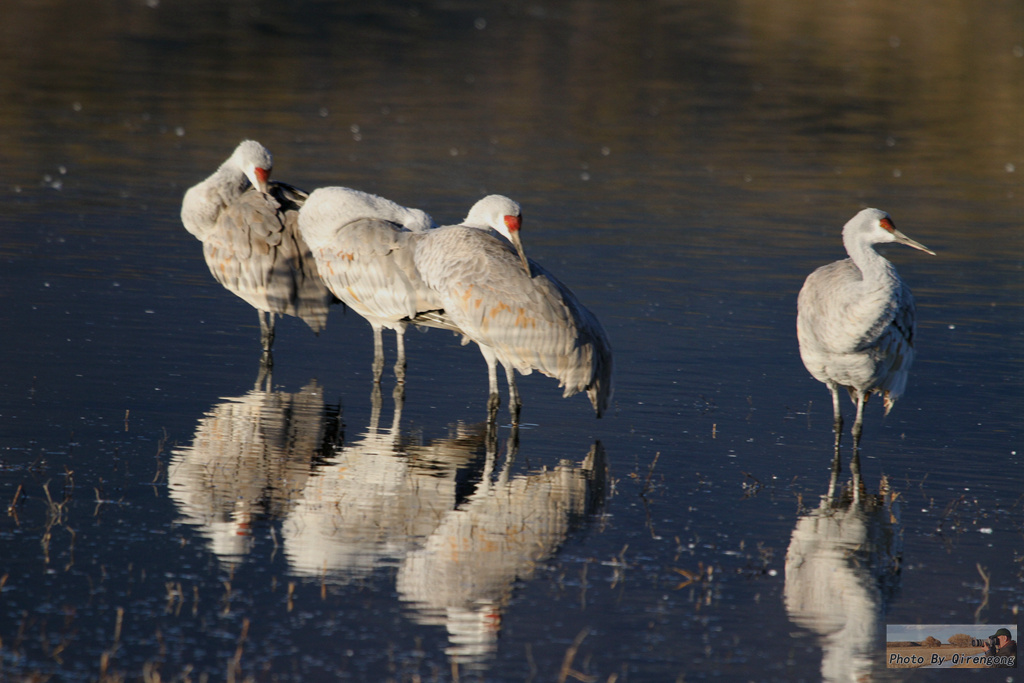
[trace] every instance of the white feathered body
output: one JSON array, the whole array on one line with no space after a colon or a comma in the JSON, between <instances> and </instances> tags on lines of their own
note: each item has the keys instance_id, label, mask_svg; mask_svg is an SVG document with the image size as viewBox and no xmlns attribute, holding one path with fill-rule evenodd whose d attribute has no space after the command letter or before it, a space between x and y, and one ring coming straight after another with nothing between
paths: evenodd
<instances>
[{"instance_id":1,"label":"white feathered body","mask_svg":"<svg viewBox=\"0 0 1024 683\"><path fill-rule=\"evenodd\" d=\"M422 211L406 208L382 198L346 188L321 188L311 193L299 217L300 230L310 247L323 280L337 297L374 326L395 329L411 323L431 325L419 315L443 308L434 294L423 284L413 262L413 238L432 224L429 216Z\"/></svg>"},{"instance_id":2,"label":"white feathered body","mask_svg":"<svg viewBox=\"0 0 1024 683\"><path fill-rule=\"evenodd\" d=\"M808 371L821 382L846 387L853 392L883 393L887 412L904 391L909 369L914 359L915 314L912 294L896 273L895 266L878 255L871 276L866 279L860 268L849 258L820 267L808 276L798 297L797 331L801 357Z\"/></svg>"},{"instance_id":3,"label":"white feathered body","mask_svg":"<svg viewBox=\"0 0 1024 683\"><path fill-rule=\"evenodd\" d=\"M317 333L325 327L329 306L334 299L320 278L310 251L298 232L298 210L307 197L305 193L284 183L269 182L267 194L256 190L244 172L233 161L233 156L208 178L187 191L182 204L181 219L187 230L204 244L204 258L214 278L227 289L260 311L299 317Z\"/></svg>"},{"instance_id":4,"label":"white feathered body","mask_svg":"<svg viewBox=\"0 0 1024 683\"><path fill-rule=\"evenodd\" d=\"M462 226L448 226L415 236L415 266L427 287L435 291L448 318L471 340L492 350L503 365L527 375L536 370L559 381L566 397L585 390L599 416L606 409L611 395L612 353L607 337L597 318L579 302L570 290L535 262L530 261L532 277L527 275L516 252L508 243L481 229Z\"/></svg>"}]
</instances>

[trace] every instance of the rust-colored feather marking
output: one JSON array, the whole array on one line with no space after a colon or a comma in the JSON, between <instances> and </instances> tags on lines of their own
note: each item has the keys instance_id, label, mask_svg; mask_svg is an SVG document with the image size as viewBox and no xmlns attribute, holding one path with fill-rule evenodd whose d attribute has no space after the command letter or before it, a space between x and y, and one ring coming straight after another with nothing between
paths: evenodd
<instances>
[{"instance_id":1,"label":"rust-colored feather marking","mask_svg":"<svg viewBox=\"0 0 1024 683\"><path fill-rule=\"evenodd\" d=\"M514 323L516 327L528 327L536 329L537 324L536 316L529 316L524 308L519 308L517 316Z\"/></svg>"},{"instance_id":2,"label":"rust-colored feather marking","mask_svg":"<svg viewBox=\"0 0 1024 683\"><path fill-rule=\"evenodd\" d=\"M488 317L495 318L503 311L511 311L511 308L504 303L500 301L498 304L492 307Z\"/></svg>"}]
</instances>

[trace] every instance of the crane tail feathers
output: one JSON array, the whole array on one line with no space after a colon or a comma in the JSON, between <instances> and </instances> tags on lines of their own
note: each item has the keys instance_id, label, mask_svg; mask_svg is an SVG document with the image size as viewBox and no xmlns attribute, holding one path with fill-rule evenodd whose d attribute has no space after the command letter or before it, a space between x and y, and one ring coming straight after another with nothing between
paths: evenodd
<instances>
[{"instance_id":1,"label":"crane tail feathers","mask_svg":"<svg viewBox=\"0 0 1024 683\"><path fill-rule=\"evenodd\" d=\"M598 363L595 374L595 378L587 388L588 396L598 419L606 412L614 391L612 379L612 373L613 365L611 351L606 342L600 345Z\"/></svg>"}]
</instances>

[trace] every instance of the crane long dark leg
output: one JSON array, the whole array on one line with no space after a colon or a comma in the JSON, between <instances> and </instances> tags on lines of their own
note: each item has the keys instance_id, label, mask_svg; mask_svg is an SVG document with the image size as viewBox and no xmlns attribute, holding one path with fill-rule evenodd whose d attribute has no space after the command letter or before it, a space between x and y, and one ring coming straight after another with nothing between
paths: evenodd
<instances>
[{"instance_id":1,"label":"crane long dark leg","mask_svg":"<svg viewBox=\"0 0 1024 683\"><path fill-rule=\"evenodd\" d=\"M405 384L397 384L393 390L392 396L396 405L396 410L400 411L404 405L405 395Z\"/></svg>"},{"instance_id":2,"label":"crane long dark leg","mask_svg":"<svg viewBox=\"0 0 1024 683\"><path fill-rule=\"evenodd\" d=\"M374 435L378 432L380 416L382 407L382 400L381 389L379 383L374 383L371 393L371 414L367 433Z\"/></svg>"},{"instance_id":3,"label":"crane long dark leg","mask_svg":"<svg viewBox=\"0 0 1024 683\"><path fill-rule=\"evenodd\" d=\"M827 496L828 500L832 501L835 497L837 484L841 473L841 452L840 448L843 422L840 405L838 387L830 382L827 386L831 394L834 414L833 416L834 440L834 453L831 468L831 473Z\"/></svg>"},{"instance_id":4,"label":"crane long dark leg","mask_svg":"<svg viewBox=\"0 0 1024 683\"><path fill-rule=\"evenodd\" d=\"M265 351L261 354L260 365L258 375L256 382L256 389L263 391L270 391L272 384L273 357L271 351Z\"/></svg>"},{"instance_id":5,"label":"crane long dark leg","mask_svg":"<svg viewBox=\"0 0 1024 683\"><path fill-rule=\"evenodd\" d=\"M488 419L486 423L485 440L486 451L489 458L491 453L496 453L498 448L498 427L493 416L489 413Z\"/></svg>"},{"instance_id":6,"label":"crane long dark leg","mask_svg":"<svg viewBox=\"0 0 1024 683\"><path fill-rule=\"evenodd\" d=\"M851 462L851 470L853 482L853 499L855 503L859 503L861 499L861 490L863 485L861 477L860 466L860 442L862 433L863 411L867 398L867 393L858 393L857 400L857 412L855 422L852 430L853 444L853 452Z\"/></svg>"},{"instance_id":7,"label":"crane long dark leg","mask_svg":"<svg viewBox=\"0 0 1024 683\"><path fill-rule=\"evenodd\" d=\"M834 453L834 455L831 466L831 472L827 494L827 498L830 503L835 500L836 490L841 472L841 462L840 451L837 444Z\"/></svg>"},{"instance_id":8,"label":"crane long dark leg","mask_svg":"<svg viewBox=\"0 0 1024 683\"><path fill-rule=\"evenodd\" d=\"M393 420L390 432L394 441L394 444L397 448L401 435L400 426L405 396L405 388L404 384L396 384L392 394L394 409Z\"/></svg>"},{"instance_id":9,"label":"crane long dark leg","mask_svg":"<svg viewBox=\"0 0 1024 683\"><path fill-rule=\"evenodd\" d=\"M399 384L404 384L406 377L406 359L404 341L405 328L396 329L397 358L394 368L396 379Z\"/></svg>"},{"instance_id":10,"label":"crane long dark leg","mask_svg":"<svg viewBox=\"0 0 1024 683\"><path fill-rule=\"evenodd\" d=\"M853 493L852 494L854 503L859 504L861 500L863 485L860 468L860 455L859 448L854 448L851 462L851 466Z\"/></svg>"},{"instance_id":11,"label":"crane long dark leg","mask_svg":"<svg viewBox=\"0 0 1024 683\"><path fill-rule=\"evenodd\" d=\"M506 377L509 390L509 406L513 425L518 425L519 423L521 408L522 404L516 383L515 376L515 369L510 367L505 367Z\"/></svg>"},{"instance_id":12,"label":"crane long dark leg","mask_svg":"<svg viewBox=\"0 0 1024 683\"><path fill-rule=\"evenodd\" d=\"M275 333L275 314L259 310L258 311L261 333L261 341L262 347L265 352L269 352L273 344Z\"/></svg>"},{"instance_id":13,"label":"crane long dark leg","mask_svg":"<svg viewBox=\"0 0 1024 683\"><path fill-rule=\"evenodd\" d=\"M491 350L483 346L479 346L480 350L487 364L488 370L489 395L488 402L488 422L494 422L500 405L500 396L497 379L496 370L497 359Z\"/></svg>"},{"instance_id":14,"label":"crane long dark leg","mask_svg":"<svg viewBox=\"0 0 1024 683\"><path fill-rule=\"evenodd\" d=\"M380 326L372 325L374 344L373 379L375 384L380 384L382 375L384 363L382 335L382 329Z\"/></svg>"},{"instance_id":15,"label":"crane long dark leg","mask_svg":"<svg viewBox=\"0 0 1024 683\"><path fill-rule=\"evenodd\" d=\"M862 432L863 412L867 397L867 393L858 393L856 402L857 404L857 409L855 421L852 430L853 444L854 452L858 451Z\"/></svg>"},{"instance_id":16,"label":"crane long dark leg","mask_svg":"<svg viewBox=\"0 0 1024 683\"><path fill-rule=\"evenodd\" d=\"M272 380L273 360L272 353L268 351L264 351L261 356L257 378L255 383L254 390L264 392L270 392L272 388Z\"/></svg>"},{"instance_id":17,"label":"crane long dark leg","mask_svg":"<svg viewBox=\"0 0 1024 683\"><path fill-rule=\"evenodd\" d=\"M837 455L839 451L841 438L843 427L843 421L840 404L839 387L834 384L827 384L828 388L831 394L834 414L833 425L835 437L835 448Z\"/></svg>"},{"instance_id":18,"label":"crane long dark leg","mask_svg":"<svg viewBox=\"0 0 1024 683\"><path fill-rule=\"evenodd\" d=\"M518 453L520 440L519 435L519 427L517 423L513 423L506 443L506 452L505 461L499 474L497 479L497 483L502 486L507 485L512 467Z\"/></svg>"}]
</instances>

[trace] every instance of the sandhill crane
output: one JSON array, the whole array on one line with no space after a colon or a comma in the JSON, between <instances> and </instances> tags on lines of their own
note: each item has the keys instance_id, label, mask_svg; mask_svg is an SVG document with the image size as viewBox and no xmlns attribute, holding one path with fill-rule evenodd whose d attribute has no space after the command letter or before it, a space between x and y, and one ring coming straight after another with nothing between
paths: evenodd
<instances>
[{"instance_id":1,"label":"sandhill crane","mask_svg":"<svg viewBox=\"0 0 1024 683\"><path fill-rule=\"evenodd\" d=\"M270 152L258 142L247 140L239 144L230 157L210 177L186 191L181 210L181 220L188 231L203 242L205 259L213 276L226 288L258 310L264 359L268 360L274 337L276 315L292 315L300 318L316 333L325 327L329 305L335 300L317 274L315 263L297 228L299 208L306 199L306 193L287 184L268 180L273 166Z\"/></svg>"},{"instance_id":2,"label":"sandhill crane","mask_svg":"<svg viewBox=\"0 0 1024 683\"><path fill-rule=\"evenodd\" d=\"M513 422L518 423L521 401L515 382L515 370L525 375L535 370L559 380L567 397L585 389L599 418L606 409L611 396L612 350L599 320L579 302L571 291L538 264L527 260L520 243L521 211L518 204L504 196L490 195L475 203L463 224L432 229L416 237L413 262L424 284L433 291L448 318L469 340L476 342L487 363L490 391L488 409L493 418L500 402L496 374L496 361L505 367ZM499 232L508 242L495 237L489 229Z\"/></svg>"},{"instance_id":3,"label":"sandhill crane","mask_svg":"<svg viewBox=\"0 0 1024 683\"><path fill-rule=\"evenodd\" d=\"M875 251L874 244L897 242L934 255L932 251L897 230L888 214L881 210L869 208L861 211L845 224L842 235L849 258L820 267L808 276L798 296L797 334L803 363L814 378L826 384L832 396L837 455L843 422L839 402L839 387L846 387L857 407L856 418L852 431L855 454L861 437L864 405L870 393L882 393L886 415L904 390L909 369L914 358L915 308L910 289L899 277L894 266Z\"/></svg>"},{"instance_id":4,"label":"sandhill crane","mask_svg":"<svg viewBox=\"0 0 1024 683\"><path fill-rule=\"evenodd\" d=\"M321 276L333 293L349 307L369 322L374 332L374 382L380 382L383 365L382 328L396 331L398 357L394 370L399 383L404 382L406 362L403 335L409 323L455 330L443 313L442 307L433 292L423 285L413 263L412 238L433 226L431 218L423 211L406 208L384 198L343 187L329 187L314 190L300 212L299 225L303 237L310 246Z\"/></svg>"}]
</instances>

